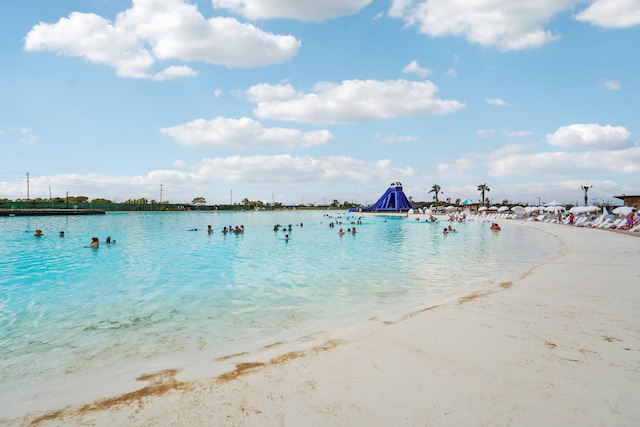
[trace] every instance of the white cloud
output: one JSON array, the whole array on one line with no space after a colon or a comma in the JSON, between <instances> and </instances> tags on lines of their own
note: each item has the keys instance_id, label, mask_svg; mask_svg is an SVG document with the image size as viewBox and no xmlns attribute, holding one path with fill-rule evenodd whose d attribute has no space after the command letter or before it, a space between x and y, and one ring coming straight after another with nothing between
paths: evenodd
<instances>
[{"instance_id":1,"label":"white cloud","mask_svg":"<svg viewBox=\"0 0 640 427\"><path fill-rule=\"evenodd\" d=\"M434 37L463 36L470 42L486 46L495 46L505 50L515 50L540 47L559 37L543 27L558 13L571 8L578 0L544 0L515 2L511 0L393 0L389 12L390 16L402 19L409 25L416 25L420 32Z\"/></svg>"},{"instance_id":2,"label":"white cloud","mask_svg":"<svg viewBox=\"0 0 640 427\"><path fill-rule=\"evenodd\" d=\"M593 25L606 28L626 28L640 24L640 2L636 0L595 0L584 10L576 15L575 19L579 21L591 23Z\"/></svg>"},{"instance_id":3,"label":"white cloud","mask_svg":"<svg viewBox=\"0 0 640 427\"><path fill-rule=\"evenodd\" d=\"M483 138L491 136L495 134L495 130L493 129L478 129L476 132L476 136Z\"/></svg>"},{"instance_id":4,"label":"white cloud","mask_svg":"<svg viewBox=\"0 0 640 427\"><path fill-rule=\"evenodd\" d=\"M372 0L324 0L320 1L316 0L211 0L215 9L226 9L252 20L268 19L275 18L289 18L304 21L321 21L330 18L353 14L359 11L372 2Z\"/></svg>"},{"instance_id":5,"label":"white cloud","mask_svg":"<svg viewBox=\"0 0 640 427\"><path fill-rule=\"evenodd\" d=\"M485 101L489 104L495 106L507 106L508 104L503 100L499 98L485 98Z\"/></svg>"},{"instance_id":6,"label":"white cloud","mask_svg":"<svg viewBox=\"0 0 640 427\"><path fill-rule=\"evenodd\" d=\"M460 176L465 175L472 171L476 169L477 165L471 158L467 157L463 157L456 160L452 163L444 164L446 163L439 164L436 166L436 170L439 176L446 175L451 178L455 178Z\"/></svg>"},{"instance_id":7,"label":"white cloud","mask_svg":"<svg viewBox=\"0 0 640 427\"><path fill-rule=\"evenodd\" d=\"M547 142L553 146L569 148L581 148L586 147L593 148L612 149L624 147L630 144L629 138L631 134L625 127L616 127L608 125L603 126L595 124L575 124L567 126L561 127L555 132L547 135Z\"/></svg>"},{"instance_id":8,"label":"white cloud","mask_svg":"<svg viewBox=\"0 0 640 427\"><path fill-rule=\"evenodd\" d=\"M383 81L367 80L347 80L340 84L324 83L317 85L313 93L296 92L291 85L257 85L248 89L246 93L250 101L257 103L254 113L259 118L316 123L343 123L402 117L455 113L466 106L458 101L436 99L437 86L430 82L415 82L404 80Z\"/></svg>"},{"instance_id":9,"label":"white cloud","mask_svg":"<svg viewBox=\"0 0 640 427\"><path fill-rule=\"evenodd\" d=\"M204 18L195 6L187 3L183 0L135 0L131 8L119 14L114 23L95 14L72 12L68 18L61 18L56 24L39 23L30 30L25 39L25 51L50 50L64 55L84 58L89 61L114 67L120 77L162 80L175 77L191 77L197 73L186 66L170 66L157 73L150 71L159 60L203 61L207 63L232 67L258 67L287 61L295 56L301 43L292 36L282 36L265 32L251 25L241 23L234 19L225 17Z\"/></svg>"},{"instance_id":10,"label":"white cloud","mask_svg":"<svg viewBox=\"0 0 640 427\"><path fill-rule=\"evenodd\" d=\"M277 184L296 185L321 182L325 184L350 182L355 183L361 183L373 180L402 178L413 175L412 168L401 169L393 168L389 160L384 160L373 163L369 163L363 160L344 156L316 157L295 157L287 154L271 156L261 155L243 157L238 156L205 159L197 166L197 174L201 176L214 177L230 183L261 184L272 185Z\"/></svg>"},{"instance_id":11,"label":"white cloud","mask_svg":"<svg viewBox=\"0 0 640 427\"><path fill-rule=\"evenodd\" d=\"M621 83L618 81L605 80L603 82L603 86L608 89L613 90L619 90L621 87Z\"/></svg>"},{"instance_id":12,"label":"white cloud","mask_svg":"<svg viewBox=\"0 0 640 427\"><path fill-rule=\"evenodd\" d=\"M385 135L379 132L375 134L375 138L382 143L387 144L401 143L410 142L415 142L420 138L416 135L407 135L399 136L391 134L392 135Z\"/></svg>"},{"instance_id":13,"label":"white cloud","mask_svg":"<svg viewBox=\"0 0 640 427\"><path fill-rule=\"evenodd\" d=\"M431 70L427 68L420 67L417 61L414 60L404 67L402 71L407 74L412 73L418 74L419 76L424 77L428 76L431 72Z\"/></svg>"},{"instance_id":14,"label":"white cloud","mask_svg":"<svg viewBox=\"0 0 640 427\"><path fill-rule=\"evenodd\" d=\"M601 172L628 173L640 173L640 147L633 147L622 150L598 150L579 153L557 152L549 152L514 155L491 159L489 163L489 175L493 177L538 176L572 176L576 174L586 175Z\"/></svg>"},{"instance_id":15,"label":"white cloud","mask_svg":"<svg viewBox=\"0 0 640 427\"><path fill-rule=\"evenodd\" d=\"M162 134L173 138L182 145L194 147L198 146L213 149L239 149L262 148L303 148L326 143L334 137L328 130L321 130L305 132L295 129L278 127L264 128L260 123L245 117L238 119L229 119L221 117L217 117L211 120L197 119L181 125L161 129Z\"/></svg>"}]
</instances>

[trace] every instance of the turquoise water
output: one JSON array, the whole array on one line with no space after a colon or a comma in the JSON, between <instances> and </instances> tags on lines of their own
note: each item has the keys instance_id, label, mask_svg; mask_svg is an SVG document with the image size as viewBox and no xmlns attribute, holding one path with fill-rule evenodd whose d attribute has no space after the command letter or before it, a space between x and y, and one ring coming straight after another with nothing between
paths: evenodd
<instances>
[{"instance_id":1,"label":"turquoise water","mask_svg":"<svg viewBox=\"0 0 640 427\"><path fill-rule=\"evenodd\" d=\"M112 213L95 216L59 217L1 217L0 225L0 400L17 404L1 406L0 418L119 392L122 387L133 387L136 375L169 368L215 371L209 366L217 358L255 350L276 343L298 343L315 334L324 336L369 319L398 320L404 314L518 278L519 274L557 252L556 243L549 235L503 222L503 232L490 232L488 223L454 223L457 233L445 236L441 232L447 221L431 224L401 217L363 216L356 235L338 236L339 227L346 229L359 218L335 211ZM221 234L223 226L245 225L243 234ZM274 224L293 225L288 242L283 231L273 232ZM86 248L94 235L100 238L100 248ZM44 237L33 237L35 228L43 229ZM215 231L211 235L205 230L210 223ZM330 229L331 221L344 223ZM117 243L105 244L107 235Z\"/></svg>"}]
</instances>

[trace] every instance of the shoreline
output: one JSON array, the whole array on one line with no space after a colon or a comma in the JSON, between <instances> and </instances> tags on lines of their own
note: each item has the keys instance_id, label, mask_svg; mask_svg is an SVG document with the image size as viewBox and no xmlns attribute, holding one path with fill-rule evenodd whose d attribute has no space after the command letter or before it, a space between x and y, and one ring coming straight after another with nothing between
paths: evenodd
<instances>
[{"instance_id":1,"label":"shoreline","mask_svg":"<svg viewBox=\"0 0 640 427\"><path fill-rule=\"evenodd\" d=\"M561 252L550 262L530 267L517 279L439 306L427 307L393 322L375 322L361 330L352 330L309 349L280 354L277 348L268 348L260 355L236 355L226 359L233 370L204 380L186 381L175 371L163 371L139 377L140 390L77 407L69 407L3 422L15 425L369 425L507 425L631 425L640 423L640 328L640 297L638 256L640 245L625 232L596 234L601 230L505 219L504 226L527 226L553 235L561 241Z\"/></svg>"}]
</instances>

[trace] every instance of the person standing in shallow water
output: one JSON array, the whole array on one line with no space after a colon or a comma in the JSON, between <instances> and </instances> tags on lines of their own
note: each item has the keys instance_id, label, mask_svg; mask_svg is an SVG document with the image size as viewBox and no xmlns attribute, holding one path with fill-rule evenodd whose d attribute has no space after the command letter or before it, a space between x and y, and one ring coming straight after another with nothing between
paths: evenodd
<instances>
[{"instance_id":1,"label":"person standing in shallow water","mask_svg":"<svg viewBox=\"0 0 640 427\"><path fill-rule=\"evenodd\" d=\"M39 237L43 236L43 234L41 230L40 229L36 229L34 235L35 237Z\"/></svg>"},{"instance_id":2,"label":"person standing in shallow water","mask_svg":"<svg viewBox=\"0 0 640 427\"><path fill-rule=\"evenodd\" d=\"M94 248L98 248L99 246L99 241L98 237L92 237L92 239L91 243L87 246L85 247Z\"/></svg>"}]
</instances>

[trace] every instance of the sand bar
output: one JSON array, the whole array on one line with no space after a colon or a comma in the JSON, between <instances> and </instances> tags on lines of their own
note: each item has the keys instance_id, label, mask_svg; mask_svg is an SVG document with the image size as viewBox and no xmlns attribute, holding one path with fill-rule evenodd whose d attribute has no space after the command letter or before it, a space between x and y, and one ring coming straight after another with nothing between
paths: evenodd
<instances>
[{"instance_id":1,"label":"sand bar","mask_svg":"<svg viewBox=\"0 0 640 427\"><path fill-rule=\"evenodd\" d=\"M275 349L257 355L239 355L227 361L236 368L204 380L186 381L176 372L166 371L139 378L141 390L81 406L33 414L20 419L0 420L2 425L183 426L415 426L434 425L531 426L640 425L640 239L635 235L528 221L502 221L503 228L517 226L536 227L559 238L562 250L553 261L542 265L525 265L521 278L450 303L409 314L401 321L384 324L372 318L370 327L347 332L309 350L280 353Z\"/></svg>"}]
</instances>

